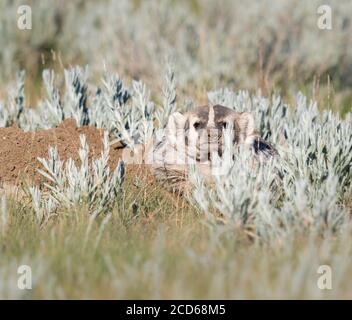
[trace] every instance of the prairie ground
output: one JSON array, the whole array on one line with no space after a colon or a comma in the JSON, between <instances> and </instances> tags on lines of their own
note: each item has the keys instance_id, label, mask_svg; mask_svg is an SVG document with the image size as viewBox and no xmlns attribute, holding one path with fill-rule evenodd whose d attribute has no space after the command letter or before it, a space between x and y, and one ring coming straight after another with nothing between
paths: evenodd
<instances>
[{"instance_id":1,"label":"prairie ground","mask_svg":"<svg viewBox=\"0 0 352 320\"><path fill-rule=\"evenodd\" d=\"M324 29L319 22L321 1L238 0L134 1L49 1L28 0L25 8L18 11L23 1L0 1L0 299L325 299L352 299L352 247L352 75L352 2L348 0L326 1L324 14L332 13L331 27ZM169 193L155 180L147 167L122 165L117 145L133 148L165 129L170 115L176 111L183 113L203 104L221 104L238 112L248 112L253 115L257 133L277 148L279 158L254 170L248 167L245 156L223 164L228 170L225 178L216 180L211 188L195 172L192 176L193 191L186 196ZM23 289L21 266L29 266L31 278ZM18 22L24 14L30 14L25 21L29 28L22 28Z\"/></svg>"},{"instance_id":2,"label":"prairie ground","mask_svg":"<svg viewBox=\"0 0 352 320\"><path fill-rule=\"evenodd\" d=\"M114 209L108 221L98 217L90 230L91 220L83 207L61 212L59 217L42 227L35 222L32 215L23 208L18 201L7 200L7 212L6 225L2 225L0 270L1 298L40 299L247 299L328 299L350 299L352 290L350 278L352 233L350 228L338 237L317 238L311 234L268 245L249 238L240 228L232 230L214 230L205 224L201 213L182 199L171 196L163 190L140 181L138 189L133 184L134 176L127 183L122 201ZM20 290L17 286L18 275L17 268L21 265L30 265L32 270L32 290ZM318 286L319 275L318 268L322 265L329 265L332 269L332 290L320 290Z\"/></svg>"}]
</instances>

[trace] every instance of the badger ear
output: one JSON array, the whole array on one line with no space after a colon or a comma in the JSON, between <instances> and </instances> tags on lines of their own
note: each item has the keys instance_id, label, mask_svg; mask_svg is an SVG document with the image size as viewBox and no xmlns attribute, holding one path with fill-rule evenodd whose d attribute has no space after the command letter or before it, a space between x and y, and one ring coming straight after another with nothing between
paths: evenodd
<instances>
[{"instance_id":1,"label":"badger ear","mask_svg":"<svg viewBox=\"0 0 352 320\"><path fill-rule=\"evenodd\" d=\"M185 124L186 120L186 117L179 112L175 112L171 114L168 120L167 127L168 130L172 132L176 132L177 131L175 130L184 129Z\"/></svg>"},{"instance_id":2,"label":"badger ear","mask_svg":"<svg viewBox=\"0 0 352 320\"><path fill-rule=\"evenodd\" d=\"M176 142L177 138L183 134L184 129L186 121L186 117L179 112L175 112L170 115L166 128L166 132L167 136L171 141Z\"/></svg>"},{"instance_id":3,"label":"badger ear","mask_svg":"<svg viewBox=\"0 0 352 320\"><path fill-rule=\"evenodd\" d=\"M255 125L253 115L247 112L243 112L238 115L237 119L237 123L239 130L239 138L241 143L246 142L250 137L254 135L255 131Z\"/></svg>"}]
</instances>

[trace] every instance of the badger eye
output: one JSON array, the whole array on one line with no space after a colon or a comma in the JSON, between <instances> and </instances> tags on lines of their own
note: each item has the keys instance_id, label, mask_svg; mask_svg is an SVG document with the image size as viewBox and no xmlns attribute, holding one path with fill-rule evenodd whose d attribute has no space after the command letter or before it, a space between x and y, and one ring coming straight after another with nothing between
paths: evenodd
<instances>
[{"instance_id":1,"label":"badger eye","mask_svg":"<svg viewBox=\"0 0 352 320\"><path fill-rule=\"evenodd\" d=\"M227 127L228 129L228 123L226 122L221 122L221 124L220 124L222 128L226 129Z\"/></svg>"},{"instance_id":2,"label":"badger eye","mask_svg":"<svg viewBox=\"0 0 352 320\"><path fill-rule=\"evenodd\" d=\"M193 125L196 130L200 128L200 122L195 122Z\"/></svg>"}]
</instances>

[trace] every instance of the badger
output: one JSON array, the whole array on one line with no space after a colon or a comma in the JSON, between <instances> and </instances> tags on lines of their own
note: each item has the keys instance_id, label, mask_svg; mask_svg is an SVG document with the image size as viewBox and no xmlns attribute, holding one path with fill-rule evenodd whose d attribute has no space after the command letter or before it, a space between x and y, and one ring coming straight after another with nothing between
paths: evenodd
<instances>
[{"instance_id":1,"label":"badger","mask_svg":"<svg viewBox=\"0 0 352 320\"><path fill-rule=\"evenodd\" d=\"M247 112L236 112L232 109L219 105L212 106L200 106L184 114L177 112L170 115L165 133L160 141L155 144L153 150L152 170L157 180L161 182L166 188L173 191L182 192L189 187L188 176L190 164L194 164L202 175L209 179L212 175L211 157L214 152L221 157L223 150L223 138L224 130L232 128L232 136L231 137L233 145L247 145L252 149L255 156L267 159L277 155L276 149L262 138L255 130L255 123L252 114Z\"/></svg>"},{"instance_id":2,"label":"badger","mask_svg":"<svg viewBox=\"0 0 352 320\"><path fill-rule=\"evenodd\" d=\"M186 113L175 112L170 115L168 121L166 128L158 141L150 141L144 146L143 153L143 162L149 164L155 177L164 187L170 191L180 193L184 193L190 189L191 185L189 178L189 169L191 165L196 166L200 174L207 179L211 179L213 174L212 167L212 156L214 153L221 157L223 152L224 132L229 129L231 133L231 143L235 146L245 145L252 149L253 153L256 158L267 159L277 155L276 149L262 138L255 130L255 123L252 114L247 112L237 112L227 107L220 105L212 106L200 106Z\"/></svg>"}]
</instances>

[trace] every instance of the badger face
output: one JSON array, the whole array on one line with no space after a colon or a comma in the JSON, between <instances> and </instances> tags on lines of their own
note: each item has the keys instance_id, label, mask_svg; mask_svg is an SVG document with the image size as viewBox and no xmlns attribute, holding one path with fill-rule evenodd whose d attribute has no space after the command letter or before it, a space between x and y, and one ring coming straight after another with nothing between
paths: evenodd
<instances>
[{"instance_id":1,"label":"badger face","mask_svg":"<svg viewBox=\"0 0 352 320\"><path fill-rule=\"evenodd\" d=\"M253 152L261 157L268 158L276 154L275 149L257 135L254 130L254 120L251 114L245 112L241 113L236 112L229 108L219 105L198 107L188 113L182 114L178 112L173 113L169 118L166 131L161 134L162 139L156 143L152 150L151 162L154 174L158 181L162 183L166 188L172 191L177 191L182 193L192 187L188 179L188 171L190 163L196 163L200 173L207 178L212 179L214 172L211 157L212 153L217 152L221 158L225 136L224 134L227 129L226 142L232 142L227 139L232 139L233 144L245 144L252 148ZM219 174L222 170L215 170L215 174Z\"/></svg>"},{"instance_id":2,"label":"badger face","mask_svg":"<svg viewBox=\"0 0 352 320\"><path fill-rule=\"evenodd\" d=\"M240 114L229 108L219 105L213 106L204 106L198 107L184 115L177 112L171 115L169 121L167 129L171 137L178 137L175 141L175 146L181 150L181 146L184 142L185 151L188 156L200 162L206 162L211 159L211 153L217 153L221 157L223 149L223 140L224 130L230 130L233 144L246 143L250 141L254 134L254 120L251 114L245 112Z\"/></svg>"}]
</instances>

